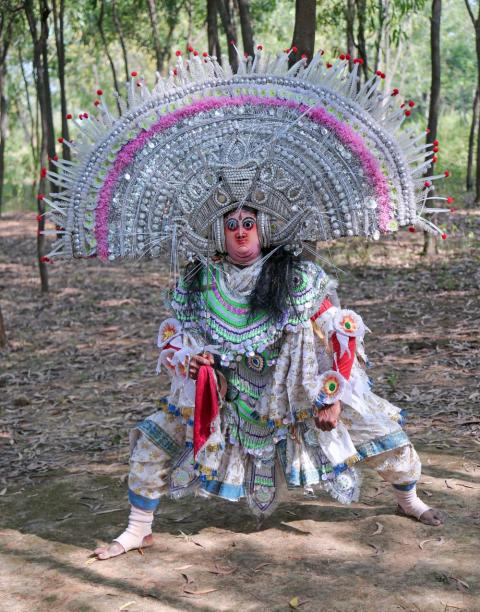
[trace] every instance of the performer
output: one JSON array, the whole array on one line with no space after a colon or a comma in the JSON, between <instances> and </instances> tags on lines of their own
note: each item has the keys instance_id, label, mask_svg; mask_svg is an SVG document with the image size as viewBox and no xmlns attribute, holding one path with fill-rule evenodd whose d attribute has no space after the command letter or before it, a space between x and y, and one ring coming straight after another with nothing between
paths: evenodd
<instances>
[{"instance_id":1,"label":"performer","mask_svg":"<svg viewBox=\"0 0 480 612\"><path fill-rule=\"evenodd\" d=\"M173 315L161 324L158 337L159 363L171 376L171 394L132 432L129 489L131 512L127 529L111 544L95 551L100 560L151 544L153 513L164 493L176 498L190 493L213 495L234 501L245 498L252 513L262 516L272 512L278 502L279 485L284 479L288 487L323 488L343 504L358 499L360 482L356 466L366 462L391 484L400 512L429 525L441 525L443 516L417 498L416 487L421 468L419 458L401 426L401 410L371 392L363 343L366 327L358 313L339 306L335 283L314 260L313 242L360 235L375 240L406 225L440 231L417 212L439 211L425 206L434 177L417 179L431 163L432 154L410 131L398 136L397 129L407 115L392 95L378 92L379 74L358 89L358 61L350 74L343 59L325 65L321 54L288 68L288 53L267 61L258 47L256 57L243 60L236 76L222 69L213 58L193 53L186 63L181 56L169 80L159 82L151 93L135 73L128 89L129 109L115 121L102 98L97 123L81 125L85 139L76 145L78 165L59 163L61 172L49 176L65 188L52 203L52 219L66 230L49 255L104 258L158 256L169 247L172 281L179 279L169 299ZM187 263L182 275L178 274L182 259Z\"/></svg>"}]
</instances>

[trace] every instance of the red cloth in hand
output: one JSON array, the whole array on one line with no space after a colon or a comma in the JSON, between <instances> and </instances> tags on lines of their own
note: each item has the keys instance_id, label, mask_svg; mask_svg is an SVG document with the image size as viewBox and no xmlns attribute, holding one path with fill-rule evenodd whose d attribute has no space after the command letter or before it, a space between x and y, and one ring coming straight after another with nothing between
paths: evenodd
<instances>
[{"instance_id":1,"label":"red cloth in hand","mask_svg":"<svg viewBox=\"0 0 480 612\"><path fill-rule=\"evenodd\" d=\"M336 333L333 333L331 341L332 341L332 346L336 359L334 360L333 369L338 372L347 380L349 379L355 357L356 347L356 337L349 337L348 342L348 349L340 358L340 345Z\"/></svg>"},{"instance_id":2,"label":"red cloth in hand","mask_svg":"<svg viewBox=\"0 0 480 612\"><path fill-rule=\"evenodd\" d=\"M198 371L196 386L195 400L194 423L194 458L211 435L211 426L219 411L219 405L216 379L213 367L205 365L201 365Z\"/></svg>"}]
</instances>

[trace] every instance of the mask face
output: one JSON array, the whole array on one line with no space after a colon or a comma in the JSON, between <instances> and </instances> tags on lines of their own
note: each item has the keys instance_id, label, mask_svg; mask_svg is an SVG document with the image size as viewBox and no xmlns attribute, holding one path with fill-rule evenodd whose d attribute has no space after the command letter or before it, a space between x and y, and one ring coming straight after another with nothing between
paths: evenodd
<instances>
[{"instance_id":1,"label":"mask face","mask_svg":"<svg viewBox=\"0 0 480 612\"><path fill-rule=\"evenodd\" d=\"M225 246L230 259L235 263L243 265L247 265L254 262L260 254L261 250L257 227L257 217L255 212L243 209L225 215L224 220Z\"/></svg>"}]
</instances>

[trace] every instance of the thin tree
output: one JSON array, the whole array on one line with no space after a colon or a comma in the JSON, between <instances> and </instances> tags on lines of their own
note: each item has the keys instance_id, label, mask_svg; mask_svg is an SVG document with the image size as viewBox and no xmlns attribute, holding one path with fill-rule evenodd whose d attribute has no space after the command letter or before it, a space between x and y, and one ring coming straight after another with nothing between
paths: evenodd
<instances>
[{"instance_id":1,"label":"thin tree","mask_svg":"<svg viewBox=\"0 0 480 612\"><path fill-rule=\"evenodd\" d=\"M108 43L106 38L104 26L105 6L105 0L101 0L99 14L97 20L97 25L100 35L104 49L106 55L111 69L114 86L114 89L117 94L120 94L119 85L115 65L112 57L109 51ZM117 106L119 114L121 114L121 107L117 96Z\"/></svg>"},{"instance_id":2,"label":"thin tree","mask_svg":"<svg viewBox=\"0 0 480 612\"><path fill-rule=\"evenodd\" d=\"M470 192L473 188L473 161L475 145L475 135L478 121L479 99L480 98L478 85L477 86L474 97L472 108L472 117L469 134L467 163L466 184L466 190Z\"/></svg>"},{"instance_id":3,"label":"thin tree","mask_svg":"<svg viewBox=\"0 0 480 612\"><path fill-rule=\"evenodd\" d=\"M65 70L66 62L65 53L64 30L65 0L52 0L53 18L57 57L57 69L60 88L61 122L63 139L69 140L69 129L67 117L67 100L66 91ZM63 158L70 161L70 148L63 142L62 147Z\"/></svg>"},{"instance_id":4,"label":"thin tree","mask_svg":"<svg viewBox=\"0 0 480 612\"><path fill-rule=\"evenodd\" d=\"M127 49L126 47L125 38L118 13L116 0L112 0L112 10L114 23L122 51L126 81L128 81L130 77L130 73L129 69Z\"/></svg>"},{"instance_id":5,"label":"thin tree","mask_svg":"<svg viewBox=\"0 0 480 612\"><path fill-rule=\"evenodd\" d=\"M237 0L240 22L244 52L251 56L254 56L254 43L253 30L251 20L249 4L249 0Z\"/></svg>"},{"instance_id":6,"label":"thin tree","mask_svg":"<svg viewBox=\"0 0 480 612\"><path fill-rule=\"evenodd\" d=\"M366 32L367 6L366 0L356 0L356 7L358 20L357 33L357 41L358 55L363 61L361 66L365 80L368 80L369 76L369 69L367 55Z\"/></svg>"},{"instance_id":7,"label":"thin tree","mask_svg":"<svg viewBox=\"0 0 480 612\"><path fill-rule=\"evenodd\" d=\"M295 11L295 21L292 42L292 48L295 50L291 53L290 60L292 63L300 59L302 55L306 55L309 60L312 58L315 44L316 18L316 0L296 0Z\"/></svg>"},{"instance_id":8,"label":"thin tree","mask_svg":"<svg viewBox=\"0 0 480 612\"><path fill-rule=\"evenodd\" d=\"M156 64L156 70L160 74L163 66L163 61L159 35L158 14L157 8L155 0L147 0L147 4L152 32L154 46L155 50Z\"/></svg>"},{"instance_id":9,"label":"thin tree","mask_svg":"<svg viewBox=\"0 0 480 612\"><path fill-rule=\"evenodd\" d=\"M217 7L226 37L228 50L229 61L234 73L238 68L238 59L237 54L233 45L237 43L237 32L234 20L232 7L230 1L231 0L217 0Z\"/></svg>"},{"instance_id":10,"label":"thin tree","mask_svg":"<svg viewBox=\"0 0 480 612\"><path fill-rule=\"evenodd\" d=\"M349 65L349 69L352 70L353 68L353 61L356 54L356 48L354 36L355 12L355 0L347 0L345 7L345 13L347 52L350 56Z\"/></svg>"},{"instance_id":11,"label":"thin tree","mask_svg":"<svg viewBox=\"0 0 480 612\"><path fill-rule=\"evenodd\" d=\"M5 170L5 149L7 133L7 104L6 87L7 65L7 56L12 39L13 29L13 18L8 8L3 8L0 13L0 215L3 207L3 193Z\"/></svg>"},{"instance_id":12,"label":"thin tree","mask_svg":"<svg viewBox=\"0 0 480 612\"><path fill-rule=\"evenodd\" d=\"M48 47L49 29L48 22L50 10L47 0L38 0L38 4L31 0L25 0L23 6L31 35L33 47L33 61L37 98L40 109L41 137L40 157L42 168L47 168L47 159L51 158L48 164L53 171L52 161L55 155L55 142L48 59ZM45 206L40 194L38 200L38 214L37 251L42 293L48 292L48 274L44 259L45 247L45 239L42 233L45 228ZM39 191L41 195L45 192L47 184L45 173L42 171L39 183Z\"/></svg>"},{"instance_id":13,"label":"thin tree","mask_svg":"<svg viewBox=\"0 0 480 612\"><path fill-rule=\"evenodd\" d=\"M477 17L475 18L472 7L469 0L465 0L465 4L475 31L476 52L477 62L477 89L480 89L480 2L477 2ZM475 200L476 205L480 203L480 129L480 113L479 113L477 129L477 152L476 161Z\"/></svg>"},{"instance_id":14,"label":"thin tree","mask_svg":"<svg viewBox=\"0 0 480 612\"><path fill-rule=\"evenodd\" d=\"M426 139L427 144L432 144L437 139L437 135L440 101L441 73L440 35L441 23L441 11L442 7L441 0L432 0L431 16L430 21L431 73L430 101L429 105L428 128ZM424 232L424 236L423 255L429 255L437 251L437 240L430 232ZM426 170L426 176L428 176L430 170Z\"/></svg>"},{"instance_id":15,"label":"thin tree","mask_svg":"<svg viewBox=\"0 0 480 612\"><path fill-rule=\"evenodd\" d=\"M218 62L221 64L221 50L218 32L217 0L207 0L207 27L208 49L209 54L216 57Z\"/></svg>"}]
</instances>

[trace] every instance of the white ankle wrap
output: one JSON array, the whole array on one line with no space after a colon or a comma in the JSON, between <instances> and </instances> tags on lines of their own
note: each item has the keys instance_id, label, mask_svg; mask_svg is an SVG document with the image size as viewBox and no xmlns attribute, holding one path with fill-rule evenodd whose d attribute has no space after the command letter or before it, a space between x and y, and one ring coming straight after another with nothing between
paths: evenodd
<instances>
[{"instance_id":1,"label":"white ankle wrap","mask_svg":"<svg viewBox=\"0 0 480 612\"><path fill-rule=\"evenodd\" d=\"M152 533L153 513L152 511L145 511L135 507L131 506L128 525L126 529L119 537L112 540L119 543L124 548L125 552L141 547L144 537Z\"/></svg>"},{"instance_id":2,"label":"white ankle wrap","mask_svg":"<svg viewBox=\"0 0 480 612\"><path fill-rule=\"evenodd\" d=\"M425 512L432 509L427 505L417 496L416 487L415 487L408 491L404 491L394 488L395 495L398 504L405 513L410 516L413 516L418 519Z\"/></svg>"}]
</instances>

